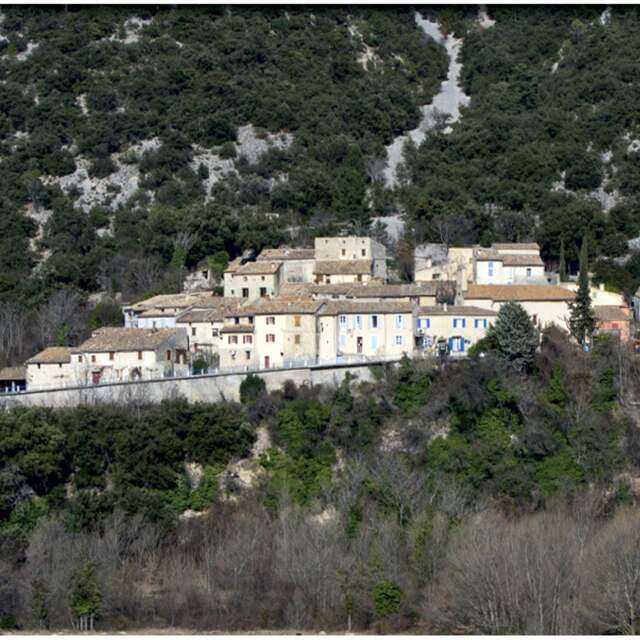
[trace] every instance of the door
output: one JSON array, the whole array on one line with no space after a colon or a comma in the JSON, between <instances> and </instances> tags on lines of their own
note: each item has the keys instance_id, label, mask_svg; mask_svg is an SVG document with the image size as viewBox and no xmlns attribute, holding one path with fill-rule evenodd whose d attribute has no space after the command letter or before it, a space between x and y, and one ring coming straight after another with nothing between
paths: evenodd
<instances>
[{"instance_id":1,"label":"door","mask_svg":"<svg viewBox=\"0 0 640 640\"><path fill-rule=\"evenodd\" d=\"M92 384L99 384L101 379L101 372L97 371L93 372L92 373Z\"/></svg>"},{"instance_id":2,"label":"door","mask_svg":"<svg viewBox=\"0 0 640 640\"><path fill-rule=\"evenodd\" d=\"M363 340L362 336L358 336L357 339L357 353L362 353L363 351Z\"/></svg>"},{"instance_id":3,"label":"door","mask_svg":"<svg viewBox=\"0 0 640 640\"><path fill-rule=\"evenodd\" d=\"M270 368L270 358L269 356L265 356L264 359L264 368L266 369Z\"/></svg>"}]
</instances>

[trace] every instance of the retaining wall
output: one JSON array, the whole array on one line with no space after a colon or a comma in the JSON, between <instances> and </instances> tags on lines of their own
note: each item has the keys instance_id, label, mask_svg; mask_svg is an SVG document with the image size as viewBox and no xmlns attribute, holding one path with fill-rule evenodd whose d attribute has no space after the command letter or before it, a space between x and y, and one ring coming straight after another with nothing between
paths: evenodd
<instances>
[{"instance_id":1,"label":"retaining wall","mask_svg":"<svg viewBox=\"0 0 640 640\"><path fill-rule=\"evenodd\" d=\"M249 373L218 373L187 377L110 383L84 387L70 387L29 391L17 394L0 394L0 406L10 407L19 406L40 406L63 407L104 403L127 404L157 403L165 399L184 397L190 402L215 402L221 400L229 400L238 401L240 384ZM370 366L383 363L370 362L355 364L335 365L263 370L252 372L264 380L268 391L276 390L282 387L285 381L291 380L298 386L305 384L338 386L348 372L362 381L372 381ZM384 364L393 364L386 360Z\"/></svg>"}]
</instances>

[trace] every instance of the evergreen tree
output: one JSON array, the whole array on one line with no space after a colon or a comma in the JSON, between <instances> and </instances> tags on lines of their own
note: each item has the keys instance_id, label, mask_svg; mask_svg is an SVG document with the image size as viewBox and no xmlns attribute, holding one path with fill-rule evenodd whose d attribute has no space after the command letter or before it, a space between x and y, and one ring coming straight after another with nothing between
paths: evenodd
<instances>
[{"instance_id":1,"label":"evergreen tree","mask_svg":"<svg viewBox=\"0 0 640 640\"><path fill-rule=\"evenodd\" d=\"M99 612L101 601L101 595L97 581L96 572L96 567L94 562L89 561L82 566L73 575L70 587L69 602L69 607L74 623L74 628L80 631L93 630L94 626L95 618Z\"/></svg>"},{"instance_id":2,"label":"evergreen tree","mask_svg":"<svg viewBox=\"0 0 640 640\"><path fill-rule=\"evenodd\" d=\"M497 317L493 333L497 343L499 355L518 371L530 369L533 363L534 355L539 343L539 334L527 312L520 304L514 301L509 301L501 307Z\"/></svg>"},{"instance_id":3,"label":"evergreen tree","mask_svg":"<svg viewBox=\"0 0 640 640\"><path fill-rule=\"evenodd\" d=\"M577 293L574 301L569 304L570 313L569 322L569 327L571 335L582 345L589 342L595 328L595 318L591 301L588 271L588 248L586 235L584 236L582 243L580 255L580 267Z\"/></svg>"},{"instance_id":4,"label":"evergreen tree","mask_svg":"<svg viewBox=\"0 0 640 640\"><path fill-rule=\"evenodd\" d=\"M561 239L560 247L559 266L559 278L561 282L565 282L567 280L566 265L565 252L564 241L565 240Z\"/></svg>"},{"instance_id":5,"label":"evergreen tree","mask_svg":"<svg viewBox=\"0 0 640 640\"><path fill-rule=\"evenodd\" d=\"M366 169L364 159L359 148L354 145L350 149L340 168L336 181L333 196L333 206L337 216L342 221L348 222L354 231L361 234L367 233L370 223L370 215L366 201Z\"/></svg>"}]
</instances>

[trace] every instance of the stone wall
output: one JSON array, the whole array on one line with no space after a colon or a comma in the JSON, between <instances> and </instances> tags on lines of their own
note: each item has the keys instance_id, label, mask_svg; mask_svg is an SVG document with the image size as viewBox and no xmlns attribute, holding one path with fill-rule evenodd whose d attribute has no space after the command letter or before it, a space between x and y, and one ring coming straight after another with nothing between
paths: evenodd
<instances>
[{"instance_id":1,"label":"stone wall","mask_svg":"<svg viewBox=\"0 0 640 640\"><path fill-rule=\"evenodd\" d=\"M222 374L218 373L187 377L104 384L86 387L72 387L25 392L18 394L0 394L0 407L33 406L69 407L84 404L98 404L102 403L129 404L157 403L165 399L184 397L190 402L215 402L221 400L239 401L239 388L247 373ZM280 389L286 380L291 380L297 385L309 384L338 386L348 372L362 381L372 381L370 365L375 363L352 364L263 370L254 373L264 380L268 391Z\"/></svg>"}]
</instances>

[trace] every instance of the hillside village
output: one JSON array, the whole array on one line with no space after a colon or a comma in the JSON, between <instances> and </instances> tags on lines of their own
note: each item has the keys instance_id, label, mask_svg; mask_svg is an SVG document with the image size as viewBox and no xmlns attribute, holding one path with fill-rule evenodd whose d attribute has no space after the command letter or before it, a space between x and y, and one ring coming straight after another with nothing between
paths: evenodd
<instances>
[{"instance_id":1,"label":"hillside village","mask_svg":"<svg viewBox=\"0 0 640 640\"><path fill-rule=\"evenodd\" d=\"M314 249L290 248L265 249L256 256L246 255L230 262L223 274L223 295L214 295L215 277L206 267L187 278L188 289L179 294L159 295L122 307L125 327L103 327L77 347L50 346L27 360L24 368L13 368L2 376L5 392L186 376L213 371L222 373L360 362L397 361L405 354L411 357L463 357L487 333L504 302L515 301L522 305L538 330L554 324L566 329L570 303L575 299L576 283L560 281L558 273L546 272L537 243L494 243L491 247L427 245L415 249L415 282L399 284L387 282L386 247L370 237L316 237ZM602 286L590 288L597 323L596 331L614 334L624 341L630 340L631 311L620 294L608 292Z\"/></svg>"}]
</instances>

